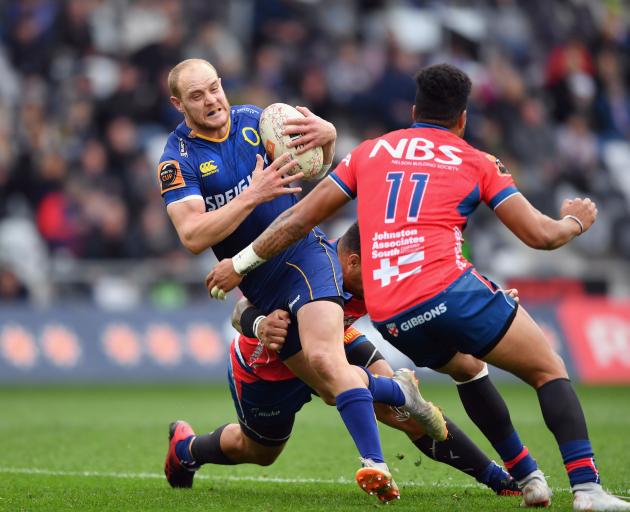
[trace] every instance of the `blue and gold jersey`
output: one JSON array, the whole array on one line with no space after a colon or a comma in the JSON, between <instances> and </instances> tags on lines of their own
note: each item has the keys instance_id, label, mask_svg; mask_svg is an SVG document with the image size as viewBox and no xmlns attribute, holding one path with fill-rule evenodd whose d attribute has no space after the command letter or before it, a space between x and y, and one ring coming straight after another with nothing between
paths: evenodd
<instances>
[{"instance_id":1,"label":"blue and gold jersey","mask_svg":"<svg viewBox=\"0 0 630 512\"><path fill-rule=\"evenodd\" d=\"M183 122L169 135L164 152L158 166L158 179L165 205L200 197L205 203L206 211L213 211L226 204L250 186L257 155L266 156L258 131L261 108L251 105L232 106L228 133L223 139L210 139L196 133ZM231 257L249 244L281 213L296 203L297 199L293 194L281 196L258 206L253 211L234 232L212 248L218 260ZM277 271L283 271L286 263L299 246L305 243L306 239L295 244L246 276L240 287L244 294L254 302L260 291ZM306 238L315 238L313 234Z\"/></svg>"}]
</instances>

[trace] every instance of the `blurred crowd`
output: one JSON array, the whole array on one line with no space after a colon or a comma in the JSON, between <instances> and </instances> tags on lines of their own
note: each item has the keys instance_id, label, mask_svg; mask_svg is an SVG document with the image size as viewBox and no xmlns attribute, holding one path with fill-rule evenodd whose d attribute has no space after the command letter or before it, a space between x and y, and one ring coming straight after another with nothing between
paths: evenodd
<instances>
[{"instance_id":1,"label":"blurred crowd","mask_svg":"<svg viewBox=\"0 0 630 512\"><path fill-rule=\"evenodd\" d=\"M600 217L589 243L577 244L582 257L630 261L630 6L627 1L549 0L394 1L380 0L225 0L220 3L197 0L3 0L0 9L0 297L22 299L32 294L66 262L151 260L166 263L188 261L168 220L156 182L156 164L168 133L182 120L171 105L165 79L170 67L186 57L206 58L216 66L230 102L266 105L276 101L305 105L338 126L337 159L363 139L410 124L410 107L414 97L413 75L422 65L450 61L468 72L474 83L467 136L471 143L500 157L531 201L544 212L556 216L561 196L591 196L600 203ZM469 237L483 242L477 252L489 258L504 241L496 223L482 220L473 226ZM337 222L349 222L353 213L350 207Z\"/></svg>"}]
</instances>

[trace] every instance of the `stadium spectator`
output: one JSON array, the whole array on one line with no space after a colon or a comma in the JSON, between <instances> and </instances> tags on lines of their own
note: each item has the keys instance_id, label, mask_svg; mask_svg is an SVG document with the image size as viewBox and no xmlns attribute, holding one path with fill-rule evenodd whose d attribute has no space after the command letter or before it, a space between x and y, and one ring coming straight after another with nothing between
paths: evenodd
<instances>
[{"instance_id":1,"label":"stadium spectator","mask_svg":"<svg viewBox=\"0 0 630 512\"><path fill-rule=\"evenodd\" d=\"M26 301L28 298L28 291L24 284L22 283L10 268L5 267L5 268L0 269L0 303L14 303Z\"/></svg>"}]
</instances>

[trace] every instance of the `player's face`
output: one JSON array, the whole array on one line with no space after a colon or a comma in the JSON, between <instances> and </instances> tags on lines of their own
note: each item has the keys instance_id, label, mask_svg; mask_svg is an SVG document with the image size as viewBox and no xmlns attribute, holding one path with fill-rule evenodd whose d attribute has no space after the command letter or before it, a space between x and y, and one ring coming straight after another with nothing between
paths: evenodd
<instances>
[{"instance_id":1,"label":"player's face","mask_svg":"<svg viewBox=\"0 0 630 512\"><path fill-rule=\"evenodd\" d=\"M221 85L221 81L212 67L200 64L191 66L181 72L179 80L179 88L181 92L180 109L184 114L186 121L190 128L203 135L212 138L221 138L225 135L228 128L230 112L230 106Z\"/></svg>"}]
</instances>

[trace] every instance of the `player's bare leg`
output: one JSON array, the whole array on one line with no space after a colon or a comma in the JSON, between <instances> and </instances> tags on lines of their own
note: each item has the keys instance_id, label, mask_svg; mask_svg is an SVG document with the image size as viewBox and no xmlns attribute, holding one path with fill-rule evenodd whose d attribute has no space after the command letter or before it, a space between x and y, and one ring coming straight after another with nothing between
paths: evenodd
<instances>
[{"instance_id":1,"label":"player's bare leg","mask_svg":"<svg viewBox=\"0 0 630 512\"><path fill-rule=\"evenodd\" d=\"M324 299L305 304L297 312L298 326L304 359L312 371L304 375L304 380L329 402L332 396L346 426L354 441L361 456L363 467L357 472L356 479L362 489L377 496L381 501L388 501L398 497L398 491L392 484L392 478L384 461L374 413L372 395L359 375L352 370L346 358L343 346L343 311L339 304ZM289 358L284 363L302 379L303 369L297 363L300 359Z\"/></svg>"},{"instance_id":2,"label":"player's bare leg","mask_svg":"<svg viewBox=\"0 0 630 512\"><path fill-rule=\"evenodd\" d=\"M268 466L274 463L281 453L286 445L286 443L274 446L267 446L256 442L244 433L239 424L229 424L223 430L220 437L220 444L222 452L231 460L236 464L247 463L251 463L263 466Z\"/></svg>"},{"instance_id":3,"label":"player's bare leg","mask_svg":"<svg viewBox=\"0 0 630 512\"><path fill-rule=\"evenodd\" d=\"M469 354L456 353L450 361L445 365L437 369L438 372L449 375L455 382L464 382L469 381L477 376L485 367L485 363L482 361Z\"/></svg>"},{"instance_id":4,"label":"player's bare leg","mask_svg":"<svg viewBox=\"0 0 630 512\"><path fill-rule=\"evenodd\" d=\"M366 387L362 380L350 367L345 356L343 345L343 310L338 304L324 300L319 300L308 303L301 307L297 314L300 339L303 352L309 367L313 369L318 378L317 391L321 391L327 396L336 396L349 389Z\"/></svg>"},{"instance_id":5,"label":"player's bare leg","mask_svg":"<svg viewBox=\"0 0 630 512\"><path fill-rule=\"evenodd\" d=\"M483 359L487 362L512 373L526 382L536 389L555 379L569 379L564 363L560 357L551 347L540 328L522 306L517 311L515 319L503 338L491 352Z\"/></svg>"},{"instance_id":6,"label":"player's bare leg","mask_svg":"<svg viewBox=\"0 0 630 512\"><path fill-rule=\"evenodd\" d=\"M589 439L585 418L578 398L570 383L563 361L552 349L541 330L524 308L520 307L512 324L500 342L484 359L491 364L511 372L522 379L536 389L544 420L547 426L556 438L575 497L574 506L575 510L583 510L582 503L588 503L589 510L630 510L630 504L622 501L604 492L599 484L599 475L593 459L593 450ZM524 501L529 505L543 498L539 475L534 475L529 482L524 482ZM528 500L528 486L534 487L531 498Z\"/></svg>"}]
</instances>

